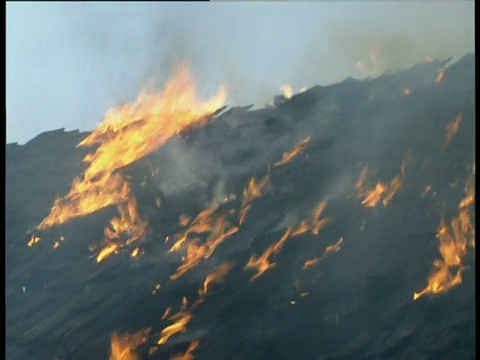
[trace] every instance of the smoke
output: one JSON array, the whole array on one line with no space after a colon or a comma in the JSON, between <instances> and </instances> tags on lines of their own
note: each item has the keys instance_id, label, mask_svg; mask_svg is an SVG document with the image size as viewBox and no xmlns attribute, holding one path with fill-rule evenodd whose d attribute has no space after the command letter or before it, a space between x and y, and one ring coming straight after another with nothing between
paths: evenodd
<instances>
[{"instance_id":1,"label":"smoke","mask_svg":"<svg viewBox=\"0 0 480 360\"><path fill-rule=\"evenodd\" d=\"M474 2L364 3L286 3L212 3L208 4L142 3L101 4L89 3L39 4L7 4L7 140L24 142L42 131L63 127L70 129L91 130L100 122L106 109L134 99L142 89L159 89L180 61L187 60L197 80L201 97L209 97L223 83L229 90L229 105L253 104L260 107L270 103L283 84L291 84L295 92L301 88L334 83L351 76L359 78L378 75L384 71L401 69L430 58L459 57L474 50Z\"/></svg>"}]
</instances>

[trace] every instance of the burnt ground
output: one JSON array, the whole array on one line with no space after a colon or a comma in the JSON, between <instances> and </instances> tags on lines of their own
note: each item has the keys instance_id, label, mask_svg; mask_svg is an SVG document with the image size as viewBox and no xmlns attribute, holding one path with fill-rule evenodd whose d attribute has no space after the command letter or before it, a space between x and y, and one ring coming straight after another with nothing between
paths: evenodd
<instances>
[{"instance_id":1,"label":"burnt ground","mask_svg":"<svg viewBox=\"0 0 480 360\"><path fill-rule=\"evenodd\" d=\"M178 310L184 295L193 303L206 275L216 266L228 260L236 263L223 283L215 285L205 301L193 310L193 317L186 332L178 334L149 358L148 344L138 349L143 358L168 359L171 354L184 351L192 340L200 339L195 359L475 359L475 256L472 248L466 256L463 283L445 293L413 300L413 293L425 288L434 260L440 257L436 233L442 214L448 219L455 215L475 159L474 55L467 55L456 62L436 61L364 81L351 79L326 87L315 87L271 107L255 110L249 107L228 109L216 116L208 127L189 131L123 171L130 175L141 215L148 218L151 231L142 246L146 253L136 259L129 258L130 249L97 264L87 246L103 238L103 230L116 209L107 209L41 233L35 227L47 216L56 196L67 194L72 180L85 168L81 160L88 150L75 147L87 134L61 129L41 134L24 145L6 145L6 359L108 359L111 333L152 328L151 344L158 340L158 332L170 323L160 319L168 306ZM180 254L169 254L163 239L178 232L177 220L180 214L195 215L219 194L235 194L238 198L222 207L239 209L242 191L251 176L263 177L269 167L307 135L313 139L304 152L284 166L271 168L271 184L265 195L255 201L241 230L222 244L213 256L175 282L167 280L179 264ZM287 226L304 218L319 200L330 200L324 214L334 219L317 237L309 233L289 240L275 260L276 266L251 283L252 272L242 270L252 254L260 254L281 237ZM405 183L386 207L365 208L354 194L354 186L363 168L368 164L370 186L378 181L389 182L396 174L407 153ZM340 251L331 253L315 266L303 270L304 261L323 254L326 246L335 243L341 235L345 238ZM446 127L460 112L463 117L457 135L444 147ZM43 239L35 247L27 247L32 232ZM446 68L443 81L434 83L440 69ZM66 239L54 250L52 244L62 236ZM162 286L158 293L151 294L156 283ZM163 198L159 209L154 205L157 197ZM432 190L421 196L428 184ZM152 168L161 171L152 177Z\"/></svg>"}]
</instances>

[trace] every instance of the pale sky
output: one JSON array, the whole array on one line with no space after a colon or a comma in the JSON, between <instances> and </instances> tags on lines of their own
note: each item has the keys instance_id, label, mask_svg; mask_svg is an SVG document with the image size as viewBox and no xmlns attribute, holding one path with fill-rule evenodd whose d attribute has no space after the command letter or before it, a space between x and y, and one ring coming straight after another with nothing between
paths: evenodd
<instances>
[{"instance_id":1,"label":"pale sky","mask_svg":"<svg viewBox=\"0 0 480 360\"><path fill-rule=\"evenodd\" d=\"M111 2L7 3L6 54L7 142L25 143L42 132L59 128L93 130L101 121L109 108L135 99L137 94L147 86L160 88L178 62L186 59L196 78L201 94L208 98L222 84L229 89L228 105L268 105L282 84L291 84L294 89L337 82L349 76L360 78L378 75L381 71L405 68L428 58L462 57L466 52L474 52L474 3L470 1L428 2L317 2L301 3L285 2L145 3Z\"/></svg>"}]
</instances>

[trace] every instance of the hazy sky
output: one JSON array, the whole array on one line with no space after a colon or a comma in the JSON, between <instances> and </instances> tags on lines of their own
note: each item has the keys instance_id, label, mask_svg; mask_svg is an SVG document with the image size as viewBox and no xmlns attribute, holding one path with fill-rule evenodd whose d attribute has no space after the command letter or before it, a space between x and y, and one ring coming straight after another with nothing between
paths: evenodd
<instances>
[{"instance_id":1,"label":"hazy sky","mask_svg":"<svg viewBox=\"0 0 480 360\"><path fill-rule=\"evenodd\" d=\"M58 128L92 130L102 119L109 108L134 99L146 85L160 87L180 60L187 60L203 96L213 95L218 86L225 84L229 90L228 105L268 105L282 84L287 83L298 89L305 86L324 85L340 81L349 76L360 78L377 75L382 71L408 67L429 57L434 58L458 57L474 50L474 3L469 1L429 2L395 2L386 3L374 2L246 3L112 3L61 2L57 3L7 3L6 51L7 109L7 142L25 143L39 133Z\"/></svg>"}]
</instances>

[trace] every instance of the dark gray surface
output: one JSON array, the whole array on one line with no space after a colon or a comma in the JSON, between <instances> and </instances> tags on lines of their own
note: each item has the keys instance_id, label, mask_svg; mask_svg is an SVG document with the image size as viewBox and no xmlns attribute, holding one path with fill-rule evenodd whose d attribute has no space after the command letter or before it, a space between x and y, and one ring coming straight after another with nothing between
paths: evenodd
<instances>
[{"instance_id":1,"label":"dark gray surface","mask_svg":"<svg viewBox=\"0 0 480 360\"><path fill-rule=\"evenodd\" d=\"M201 345L195 353L197 359L475 359L475 335L474 256L472 250L467 256L463 283L444 294L412 301L413 293L425 287L434 259L439 257L436 233L442 212L451 218L464 194L463 188L475 158L474 115L474 56L468 55L446 69L443 82L433 83L444 62L422 64L408 70L362 81L350 79L331 86L313 88L275 107L258 110L237 107L217 116L213 124L173 140L157 152L124 170L131 175L141 214L148 217L152 232L144 245L146 254L134 262L126 252L97 264L90 259L89 244L100 240L112 209L107 209L39 234L34 228L48 213L56 195L67 194L72 180L84 169L81 159L89 149L75 149L86 133L55 131L44 133L24 145L7 144L6 184L6 337L7 359L67 359L64 346L72 359L107 359L112 331L133 331L152 326L154 335L168 324L160 319L167 305L177 309L184 295L193 302L206 274L216 265L234 259L236 265L227 278L195 310L187 332L174 338L152 358L167 359L172 352L183 352L191 340L200 339ZM175 282L167 281L178 265L179 255L168 254L162 239L175 232L179 214L196 215L222 187L238 199L227 205L239 209L242 190L251 175L264 176L267 168L307 135L313 140L304 153L282 167L272 169L272 188L255 202L239 232L222 244L215 255ZM277 267L250 283L251 272L242 271L251 254L260 254L272 243L279 240L290 220L301 220L319 200L331 198L324 215L335 219L318 236L308 235L290 239L276 259ZM397 173L408 148L413 156L406 169L406 182L387 207L364 208L358 199L349 197L364 165L369 165L371 182L391 180ZM346 238L340 251L329 255L313 268L301 269L305 260L321 255L326 247L342 236ZM442 147L446 126L459 113L463 114L462 126L445 151ZM155 166L161 168L160 175L143 188L139 185ZM26 247L32 231L41 236L43 242L32 248ZM53 241L64 235L66 240L59 249L52 249ZM436 195L420 196L428 184L433 185ZM163 195L163 205L157 210L152 199ZM163 287L155 297L150 291L159 281ZM404 88L411 88L412 94L403 96ZM299 297L302 291L309 291L309 296Z\"/></svg>"}]
</instances>

